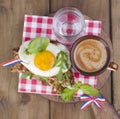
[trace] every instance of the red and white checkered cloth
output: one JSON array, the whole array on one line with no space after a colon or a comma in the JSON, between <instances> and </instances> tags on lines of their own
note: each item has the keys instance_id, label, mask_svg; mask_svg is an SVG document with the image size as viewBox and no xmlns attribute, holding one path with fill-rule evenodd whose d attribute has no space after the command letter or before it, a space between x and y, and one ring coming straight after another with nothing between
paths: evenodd
<instances>
[{"instance_id":1,"label":"red and white checkered cloth","mask_svg":"<svg viewBox=\"0 0 120 119\"><path fill-rule=\"evenodd\" d=\"M43 16L25 15L24 23L23 36L23 42L30 40L37 37L38 36L47 37L51 39L52 40L56 40L56 38L54 34L53 35L52 25L53 19L52 17L44 16ZM41 81L39 81L34 78L32 80L25 78L27 79L21 79L19 75L19 77L18 92L27 93L43 94L56 95L57 95L55 91L53 91L51 86L47 86ZM94 35L101 36L101 21L85 20L85 24L86 24L84 31L87 33L85 34ZM75 80L76 82L79 81L80 81L85 84L89 84L93 86L94 87L96 87L97 83L97 77L95 76L91 77L87 76L84 76L79 73L75 71L73 71ZM84 93L80 90L75 94L75 97L78 97Z\"/></svg>"}]
</instances>

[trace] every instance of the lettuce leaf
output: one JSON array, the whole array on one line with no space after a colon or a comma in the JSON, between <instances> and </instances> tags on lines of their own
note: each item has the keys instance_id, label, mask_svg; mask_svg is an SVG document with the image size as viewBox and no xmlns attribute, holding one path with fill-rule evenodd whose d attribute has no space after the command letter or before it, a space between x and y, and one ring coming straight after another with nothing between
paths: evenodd
<instances>
[{"instance_id":1,"label":"lettuce leaf","mask_svg":"<svg viewBox=\"0 0 120 119\"><path fill-rule=\"evenodd\" d=\"M61 98L65 101L66 101L70 100L73 96L75 92L76 91L68 88L65 88L62 93L61 96Z\"/></svg>"},{"instance_id":2,"label":"lettuce leaf","mask_svg":"<svg viewBox=\"0 0 120 119\"><path fill-rule=\"evenodd\" d=\"M76 92L80 89L86 94L87 94L91 96L96 96L101 93L100 92L98 89L96 89L90 85L86 84L82 84L79 80L79 82L74 84L72 89L68 88L64 88L62 94L61 92L61 97L64 101L68 101L68 100L72 99L72 98Z\"/></svg>"},{"instance_id":3,"label":"lettuce leaf","mask_svg":"<svg viewBox=\"0 0 120 119\"><path fill-rule=\"evenodd\" d=\"M42 37L38 37L34 39L29 42L28 47L25 52L27 53L25 54L33 54L38 53L46 49L50 42L51 41L47 38Z\"/></svg>"},{"instance_id":4,"label":"lettuce leaf","mask_svg":"<svg viewBox=\"0 0 120 119\"><path fill-rule=\"evenodd\" d=\"M78 83L74 84L73 89L67 88L65 88L61 94L61 98L65 101L66 101L70 100L74 95L76 91L77 92L80 88L80 86L83 84L79 81Z\"/></svg>"},{"instance_id":5,"label":"lettuce leaf","mask_svg":"<svg viewBox=\"0 0 120 119\"><path fill-rule=\"evenodd\" d=\"M81 88L84 93L90 95L91 96L95 96L99 94L101 92L95 88L94 88L90 85L86 84L82 84L84 85L81 85Z\"/></svg>"}]
</instances>

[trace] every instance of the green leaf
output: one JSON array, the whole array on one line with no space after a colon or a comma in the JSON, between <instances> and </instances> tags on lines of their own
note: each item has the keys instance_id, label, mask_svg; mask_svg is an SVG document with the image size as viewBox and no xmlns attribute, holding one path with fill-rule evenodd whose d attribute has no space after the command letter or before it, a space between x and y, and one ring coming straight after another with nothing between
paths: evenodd
<instances>
[{"instance_id":1,"label":"green leaf","mask_svg":"<svg viewBox=\"0 0 120 119\"><path fill-rule=\"evenodd\" d=\"M65 72L64 76L66 80L67 80L69 85L71 86L70 80L67 74Z\"/></svg>"},{"instance_id":2,"label":"green leaf","mask_svg":"<svg viewBox=\"0 0 120 119\"><path fill-rule=\"evenodd\" d=\"M34 39L29 42L28 46L29 47L25 50L26 54L32 54L40 52L46 49L47 47L50 42L50 40L48 38L38 37Z\"/></svg>"},{"instance_id":3,"label":"green leaf","mask_svg":"<svg viewBox=\"0 0 120 119\"><path fill-rule=\"evenodd\" d=\"M56 59L55 66L59 67L58 77L57 75L58 80L59 80L63 79L64 75L63 77L63 70L68 69L70 66L68 62L68 53L63 51L60 51L57 55Z\"/></svg>"},{"instance_id":4,"label":"green leaf","mask_svg":"<svg viewBox=\"0 0 120 119\"><path fill-rule=\"evenodd\" d=\"M43 81L45 85L48 85L47 78L45 77L35 76L37 80Z\"/></svg>"},{"instance_id":5,"label":"green leaf","mask_svg":"<svg viewBox=\"0 0 120 119\"><path fill-rule=\"evenodd\" d=\"M78 83L75 83L74 86L74 90L77 92L80 88L82 84L81 81L78 81Z\"/></svg>"},{"instance_id":6,"label":"green leaf","mask_svg":"<svg viewBox=\"0 0 120 119\"><path fill-rule=\"evenodd\" d=\"M33 76L38 80L39 80L43 81L45 85L48 85L47 78L48 77L41 77L37 75L35 75L30 72L24 72L26 73L22 74L21 78L25 78L29 77L31 80L33 77Z\"/></svg>"},{"instance_id":7,"label":"green leaf","mask_svg":"<svg viewBox=\"0 0 120 119\"><path fill-rule=\"evenodd\" d=\"M61 98L65 101L71 100L70 99L74 96L75 92L77 92L79 90L82 83L79 81L78 83L74 84L73 89L65 88L61 94Z\"/></svg>"},{"instance_id":8,"label":"green leaf","mask_svg":"<svg viewBox=\"0 0 120 119\"><path fill-rule=\"evenodd\" d=\"M86 84L82 84L81 87L82 91L86 94L93 96L95 96L99 94L100 93L99 90L98 90L94 88L90 85Z\"/></svg>"},{"instance_id":9,"label":"green leaf","mask_svg":"<svg viewBox=\"0 0 120 119\"><path fill-rule=\"evenodd\" d=\"M29 77L31 79L33 79L31 78L35 75L30 72L24 72L26 73L22 74L21 78L25 78Z\"/></svg>"},{"instance_id":10,"label":"green leaf","mask_svg":"<svg viewBox=\"0 0 120 119\"><path fill-rule=\"evenodd\" d=\"M58 75L57 76L58 81L59 80L63 79L63 74L61 69L60 68Z\"/></svg>"},{"instance_id":11,"label":"green leaf","mask_svg":"<svg viewBox=\"0 0 120 119\"><path fill-rule=\"evenodd\" d=\"M61 96L61 98L65 101L66 101L70 100L73 96L75 92L74 90L67 88L65 88L62 93Z\"/></svg>"},{"instance_id":12,"label":"green leaf","mask_svg":"<svg viewBox=\"0 0 120 119\"><path fill-rule=\"evenodd\" d=\"M94 88L90 85L86 84L82 84L80 81L77 83L75 83L72 89L66 88L65 88L61 94L61 98L65 101L66 101L70 100L74 95L76 91L77 92L79 89L83 89L81 90L86 94L90 95L91 96L95 96L99 94L100 93L99 90L98 90Z\"/></svg>"}]
</instances>

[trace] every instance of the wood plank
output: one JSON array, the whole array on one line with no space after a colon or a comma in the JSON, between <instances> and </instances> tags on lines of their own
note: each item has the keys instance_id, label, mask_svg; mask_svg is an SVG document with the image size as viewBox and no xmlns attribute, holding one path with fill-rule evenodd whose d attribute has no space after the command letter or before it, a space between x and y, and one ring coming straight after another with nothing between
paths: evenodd
<instances>
[{"instance_id":1,"label":"wood plank","mask_svg":"<svg viewBox=\"0 0 120 119\"><path fill-rule=\"evenodd\" d=\"M25 94L21 94L17 92L18 82L18 74L14 74L10 72L8 68L0 67L0 119L40 119L38 118L44 119L48 119L49 117L49 100L45 99L39 95ZM23 27L24 14L29 14L44 15L48 14L49 10L49 1L47 0L36 0L32 1L26 0L0 0L0 35L1 33L0 40L0 62L2 62L12 58L12 49L19 46L21 43Z\"/></svg>"},{"instance_id":2,"label":"wood plank","mask_svg":"<svg viewBox=\"0 0 120 119\"><path fill-rule=\"evenodd\" d=\"M91 107L89 107L84 111L80 111L80 108L81 102L73 104L65 103L67 104L63 103L52 102L51 105L51 119L95 119L94 113L92 111Z\"/></svg>"},{"instance_id":3,"label":"wood plank","mask_svg":"<svg viewBox=\"0 0 120 119\"><path fill-rule=\"evenodd\" d=\"M59 1L59 2L55 0L51 0L51 12L55 12L59 9L63 7L70 6L75 7L82 11L82 13L96 20L101 20L103 25L102 26L102 27L107 35L109 36L109 0L103 1L105 0L96 0L98 1L91 0L87 1L89 0L64 0ZM66 104L51 102L51 118L54 119L59 119L59 117L62 117L62 119L68 118L70 119L74 118L75 119L92 119L96 117L92 114L92 112L93 110L91 108L87 109L83 114L83 111L80 111L79 107L81 103L73 104ZM110 102L111 100L111 82L110 77L107 82L103 88L102 89L102 93ZM99 114L99 112L95 112L97 113L98 116ZM106 115L108 115L107 113ZM74 114L75 113L77 114ZM67 116L64 116L65 115Z\"/></svg>"},{"instance_id":4,"label":"wood plank","mask_svg":"<svg viewBox=\"0 0 120 119\"><path fill-rule=\"evenodd\" d=\"M111 15L112 22L112 26L111 24L112 30L112 37L114 52L114 61L118 63L120 67L120 64L120 51L119 53L120 45L120 16L119 12L120 6L120 1L118 0L111 0L111 5L112 17ZM120 68L119 69L118 71L113 73L113 84L114 98L114 102L113 102L115 107L119 112L120 115L120 90L119 92L120 88L120 79L119 81L120 75Z\"/></svg>"}]
</instances>

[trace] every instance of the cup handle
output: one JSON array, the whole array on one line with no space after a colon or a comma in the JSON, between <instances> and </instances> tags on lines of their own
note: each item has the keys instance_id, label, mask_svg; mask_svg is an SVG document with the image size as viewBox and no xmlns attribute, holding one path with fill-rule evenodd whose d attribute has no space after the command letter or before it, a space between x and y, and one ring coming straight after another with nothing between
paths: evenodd
<instances>
[{"instance_id":1,"label":"cup handle","mask_svg":"<svg viewBox=\"0 0 120 119\"><path fill-rule=\"evenodd\" d=\"M117 71L119 66L117 66L119 65L114 62L110 62L110 63L107 69L113 71Z\"/></svg>"}]
</instances>

